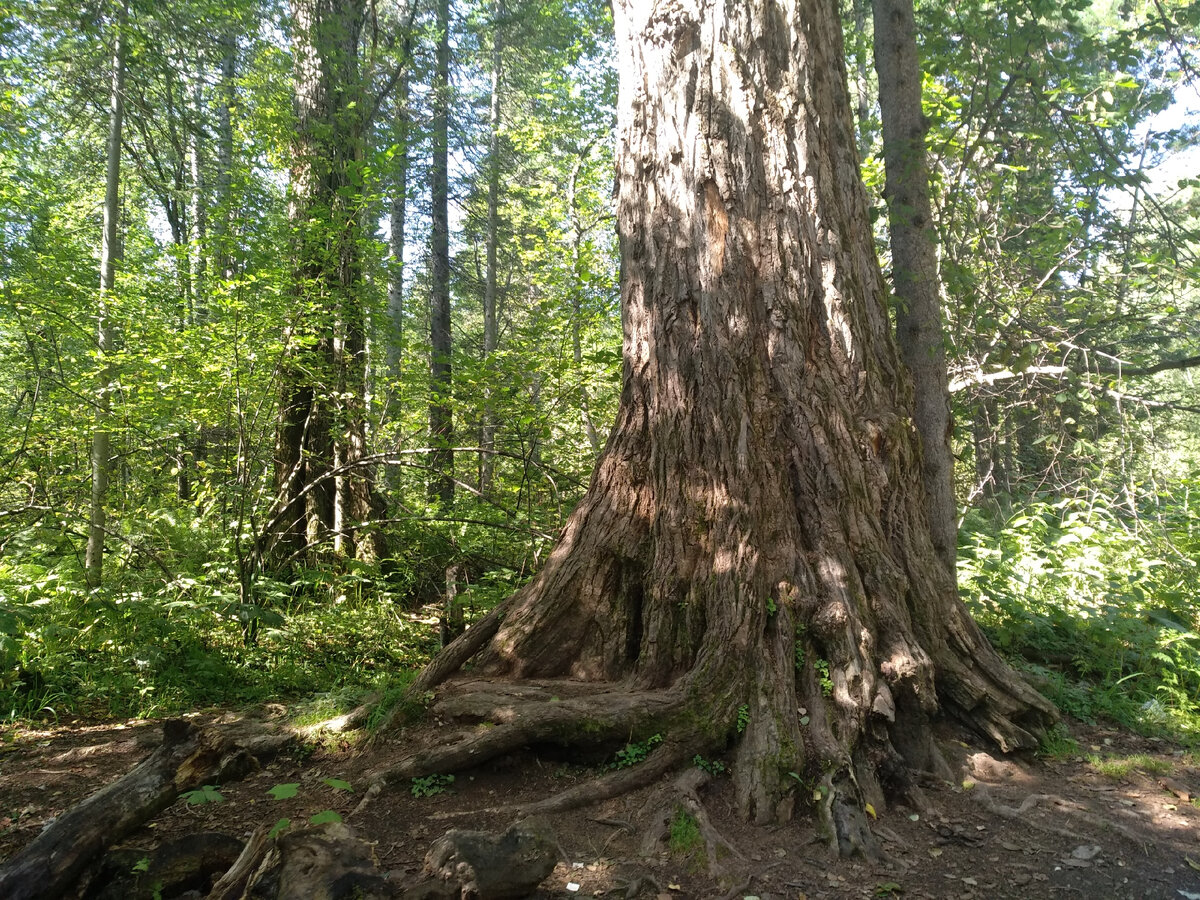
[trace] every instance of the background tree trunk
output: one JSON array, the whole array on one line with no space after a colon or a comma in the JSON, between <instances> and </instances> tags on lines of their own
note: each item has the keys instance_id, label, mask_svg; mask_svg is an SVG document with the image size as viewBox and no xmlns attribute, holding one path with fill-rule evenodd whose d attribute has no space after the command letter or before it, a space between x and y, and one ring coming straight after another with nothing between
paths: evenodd
<instances>
[{"instance_id":1,"label":"background tree trunk","mask_svg":"<svg viewBox=\"0 0 1200 900\"><path fill-rule=\"evenodd\" d=\"M893 282L896 294L896 327L900 353L912 375L915 392L914 419L922 440L921 467L926 496L926 509L935 550L943 564L954 574L957 548L957 507L954 490L954 460L951 448L951 419L938 272L924 140L927 127L921 100L922 75L917 53L912 0L874 0L875 67L878 72L892 263Z\"/></svg>"},{"instance_id":2,"label":"background tree trunk","mask_svg":"<svg viewBox=\"0 0 1200 900\"><path fill-rule=\"evenodd\" d=\"M363 97L357 58L364 0L294 0L296 136L294 140L290 216L296 243L294 281L297 309L287 336L289 351L281 370L281 403L276 445L277 543L291 555L330 535L336 552L377 559L384 550L377 530L360 531L360 524L370 519L375 503L369 469L356 465L365 452L366 341L358 244L361 228L356 168L362 164ZM313 222L329 221L326 228L314 227Z\"/></svg>"},{"instance_id":3,"label":"background tree trunk","mask_svg":"<svg viewBox=\"0 0 1200 900\"><path fill-rule=\"evenodd\" d=\"M496 428L491 368L492 358L498 346L497 305L500 177L501 173L500 148L502 61L503 48L502 31L505 14L504 0L497 0L494 10L490 106L486 242L486 264L483 306L483 363L487 373L483 399L479 489L486 495L490 490L494 465L494 449Z\"/></svg>"},{"instance_id":4,"label":"background tree trunk","mask_svg":"<svg viewBox=\"0 0 1200 900\"><path fill-rule=\"evenodd\" d=\"M437 9L438 40L433 90L431 193L431 349L430 441L431 445L429 495L444 507L452 506L455 492L454 477L453 427L451 400L452 380L452 342L450 296L448 148L448 127L450 96L449 69L449 0L438 0Z\"/></svg>"},{"instance_id":5,"label":"background tree trunk","mask_svg":"<svg viewBox=\"0 0 1200 900\"><path fill-rule=\"evenodd\" d=\"M100 373L95 407L91 451L91 467L92 481L88 539L85 560L85 575L89 586L97 587L102 583L108 487L111 471L110 435L112 372L107 358L114 350L114 328L111 316L111 296L114 290L117 264L122 256L119 229L120 207L120 171L124 106L125 62L128 1L122 0L115 25L107 148L106 183L100 263L100 288L97 303L97 355L100 362Z\"/></svg>"},{"instance_id":6,"label":"background tree trunk","mask_svg":"<svg viewBox=\"0 0 1200 900\"><path fill-rule=\"evenodd\" d=\"M217 89L216 126L216 165L213 232L213 267L218 277L228 281L233 278L233 249L231 244L233 144L232 111L237 101L235 80L237 57L237 38L233 26L228 26L219 38L222 55Z\"/></svg>"}]
</instances>

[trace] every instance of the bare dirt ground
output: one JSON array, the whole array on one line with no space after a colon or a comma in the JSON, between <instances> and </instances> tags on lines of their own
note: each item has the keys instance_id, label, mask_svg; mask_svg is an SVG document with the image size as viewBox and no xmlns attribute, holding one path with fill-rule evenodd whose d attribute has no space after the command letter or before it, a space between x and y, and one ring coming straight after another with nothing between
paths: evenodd
<instances>
[{"instance_id":1,"label":"bare dirt ground","mask_svg":"<svg viewBox=\"0 0 1200 900\"><path fill-rule=\"evenodd\" d=\"M952 764L963 773L961 783L925 783L930 809L922 814L898 804L880 813L874 827L889 860L878 864L832 858L803 809L791 825L769 828L750 827L739 819L728 775L717 777L702 790L703 806L731 848L709 861L702 844L687 851L643 844L663 808L666 784L551 817L563 858L536 897L751 898L848 898L902 896L908 898L1200 898L1200 759L1169 743L1072 723L1080 754L1063 760L996 758L972 743L974 739L948 726L940 736ZM324 810L335 809L374 850L380 868L401 885L417 880L428 844L452 827L502 831L514 820L514 806L554 794L595 774L597 768L522 753L460 775L450 784L427 783L419 798L408 787L386 792L356 813L370 771L380 768L397 749L395 742L364 750L336 737L275 760L243 781L218 786L223 800L196 805L179 801L124 844L147 850L173 837L212 830L243 838L259 825L271 826L284 816L297 824ZM17 728L0 735L0 859L6 859L35 837L45 822L132 768L161 738L157 722L68 723L37 729ZM1128 772L1101 774L1088 758L1139 759ZM298 784L293 798L273 799L272 787Z\"/></svg>"}]
</instances>

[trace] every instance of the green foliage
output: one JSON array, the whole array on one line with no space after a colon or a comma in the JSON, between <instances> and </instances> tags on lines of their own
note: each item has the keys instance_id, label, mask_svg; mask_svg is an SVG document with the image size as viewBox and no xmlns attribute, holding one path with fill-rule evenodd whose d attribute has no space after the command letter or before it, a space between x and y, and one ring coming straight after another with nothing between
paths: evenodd
<instances>
[{"instance_id":1,"label":"green foliage","mask_svg":"<svg viewBox=\"0 0 1200 900\"><path fill-rule=\"evenodd\" d=\"M271 829L268 834L268 839L272 840L277 837L289 828L291 824L291 820L285 817L279 819Z\"/></svg>"},{"instance_id":2,"label":"green foliage","mask_svg":"<svg viewBox=\"0 0 1200 900\"><path fill-rule=\"evenodd\" d=\"M716 777L725 773L726 769L725 765L719 760L708 760L698 754L693 757L692 761L693 765L707 773L711 776Z\"/></svg>"},{"instance_id":3,"label":"green foliage","mask_svg":"<svg viewBox=\"0 0 1200 900\"><path fill-rule=\"evenodd\" d=\"M1169 774L1174 768L1169 761L1142 754L1137 754L1126 757L1114 757L1102 758L1095 754L1089 754L1088 759L1090 767L1100 775L1116 780L1123 780L1135 771L1140 771L1150 774L1160 775Z\"/></svg>"},{"instance_id":4,"label":"green foliage","mask_svg":"<svg viewBox=\"0 0 1200 900\"><path fill-rule=\"evenodd\" d=\"M608 766L612 769L620 769L629 767L642 762L648 757L652 750L664 740L663 735L656 733L639 742L630 742L615 754L613 762Z\"/></svg>"},{"instance_id":5,"label":"green foliage","mask_svg":"<svg viewBox=\"0 0 1200 900\"><path fill-rule=\"evenodd\" d=\"M681 807L676 807L670 823L668 846L671 852L677 855L686 856L703 847L704 841L698 822L688 811Z\"/></svg>"},{"instance_id":6,"label":"green foliage","mask_svg":"<svg viewBox=\"0 0 1200 900\"><path fill-rule=\"evenodd\" d=\"M278 800L289 799L296 797L299 790L299 783L286 783L273 786L267 793L274 799Z\"/></svg>"},{"instance_id":7,"label":"green foliage","mask_svg":"<svg viewBox=\"0 0 1200 900\"><path fill-rule=\"evenodd\" d=\"M412 778L411 791L412 796L416 798L422 798L434 796L446 792L455 780L455 776L448 774L433 774Z\"/></svg>"},{"instance_id":8,"label":"green foliage","mask_svg":"<svg viewBox=\"0 0 1200 900\"><path fill-rule=\"evenodd\" d=\"M344 818L336 811L331 809L327 809L310 816L309 820L310 824L317 825L332 823L342 822Z\"/></svg>"},{"instance_id":9,"label":"green foliage","mask_svg":"<svg viewBox=\"0 0 1200 900\"><path fill-rule=\"evenodd\" d=\"M748 705L744 704L738 707L736 718L736 728L738 734L743 734L750 721L750 710Z\"/></svg>"},{"instance_id":10,"label":"green foliage","mask_svg":"<svg viewBox=\"0 0 1200 900\"><path fill-rule=\"evenodd\" d=\"M823 659L817 659L813 661L813 666L818 675L819 681L823 695L827 697L832 695L834 685L830 673L830 666L828 661Z\"/></svg>"},{"instance_id":11,"label":"green foliage","mask_svg":"<svg viewBox=\"0 0 1200 900\"><path fill-rule=\"evenodd\" d=\"M1134 514L1094 496L1088 500L1032 501L997 529L979 515L970 517L960 547L959 578L963 596L995 645L1028 666L1036 682L1064 711L1088 721L1102 715L1146 734L1170 730L1193 739L1200 737L1200 639L1197 614L1200 602L1196 587L1195 523L1200 512L1192 490L1186 485L1183 491L1154 499L1154 507Z\"/></svg>"},{"instance_id":12,"label":"green foliage","mask_svg":"<svg viewBox=\"0 0 1200 900\"><path fill-rule=\"evenodd\" d=\"M1077 742L1070 734L1066 727L1059 723L1043 735L1039 743L1038 754L1044 757L1052 759L1060 759L1074 756L1078 751L1079 747Z\"/></svg>"},{"instance_id":13,"label":"green foliage","mask_svg":"<svg viewBox=\"0 0 1200 900\"><path fill-rule=\"evenodd\" d=\"M183 792L180 796L185 800L188 805L202 805L220 803L224 801L223 795L212 785L206 785L199 788Z\"/></svg>"}]
</instances>

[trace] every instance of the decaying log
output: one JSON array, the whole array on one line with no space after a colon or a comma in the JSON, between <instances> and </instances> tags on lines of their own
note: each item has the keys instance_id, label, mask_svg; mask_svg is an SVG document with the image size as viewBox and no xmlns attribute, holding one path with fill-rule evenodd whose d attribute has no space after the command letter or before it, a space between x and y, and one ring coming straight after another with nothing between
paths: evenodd
<instances>
[{"instance_id":1,"label":"decaying log","mask_svg":"<svg viewBox=\"0 0 1200 900\"><path fill-rule=\"evenodd\" d=\"M278 840L281 859L275 900L392 900L397 889L377 871L372 847L355 836L349 826L336 822L286 835Z\"/></svg>"},{"instance_id":2,"label":"decaying log","mask_svg":"<svg viewBox=\"0 0 1200 900\"><path fill-rule=\"evenodd\" d=\"M96 793L48 824L38 837L0 869L0 896L10 900L49 900L62 896L78 879L89 863L108 847L124 838L173 802L185 791L245 775L256 763L255 755L276 752L293 738L286 733L256 733L251 738L233 728L200 729L180 719L164 723L162 744L131 772Z\"/></svg>"},{"instance_id":3,"label":"decaying log","mask_svg":"<svg viewBox=\"0 0 1200 900\"><path fill-rule=\"evenodd\" d=\"M544 819L532 818L514 824L502 834L453 829L434 842L426 856L425 867L428 878L402 894L403 900L458 900L465 897L474 900L503 900L528 896L553 871L559 856L557 841L550 826Z\"/></svg>"},{"instance_id":4,"label":"decaying log","mask_svg":"<svg viewBox=\"0 0 1200 900\"><path fill-rule=\"evenodd\" d=\"M260 826L251 836L232 865L213 885L205 900L241 900L248 885L257 871L264 857L273 846L266 828Z\"/></svg>"},{"instance_id":5,"label":"decaying log","mask_svg":"<svg viewBox=\"0 0 1200 900\"><path fill-rule=\"evenodd\" d=\"M89 900L149 900L154 897L173 897L191 890L204 889L233 864L243 850L243 841L230 835L214 832L204 832L177 838L152 849L130 847L113 850L104 856L99 873L90 882L84 897Z\"/></svg>"}]
</instances>

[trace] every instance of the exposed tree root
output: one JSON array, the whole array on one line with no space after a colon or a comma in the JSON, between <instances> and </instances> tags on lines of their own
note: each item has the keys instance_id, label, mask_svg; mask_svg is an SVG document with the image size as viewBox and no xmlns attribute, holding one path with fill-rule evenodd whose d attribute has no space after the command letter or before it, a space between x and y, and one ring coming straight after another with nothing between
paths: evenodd
<instances>
[{"instance_id":1,"label":"exposed tree root","mask_svg":"<svg viewBox=\"0 0 1200 900\"><path fill-rule=\"evenodd\" d=\"M690 768L678 776L667 790L665 798L659 798L659 806L644 837L641 850L643 856L653 856L669 837L672 820L680 809L684 810L695 823L705 843L706 858L709 875L715 880L720 877L724 870L720 860L728 855L742 860L743 856L713 825L699 796L699 791L710 779L709 774L698 768Z\"/></svg>"},{"instance_id":2,"label":"exposed tree root","mask_svg":"<svg viewBox=\"0 0 1200 900\"><path fill-rule=\"evenodd\" d=\"M1046 794L1030 794L1016 807L1010 807L996 801L985 783L976 782L969 793L990 812L1001 817L1020 822L1042 832L1081 841L1084 836L1071 830L1041 823L1026 814L1040 803L1053 802L1066 814L1076 818L1101 831L1114 832L1144 850L1145 839L1116 822L1107 820L1081 809L1054 795Z\"/></svg>"},{"instance_id":3,"label":"exposed tree root","mask_svg":"<svg viewBox=\"0 0 1200 900\"><path fill-rule=\"evenodd\" d=\"M654 782L682 765L686 760L695 755L695 750L691 746L669 743L655 749L645 761L635 766L604 775L585 783L566 790L544 800L523 806L521 810L525 814L548 813L560 812L599 802L629 793Z\"/></svg>"},{"instance_id":4,"label":"exposed tree root","mask_svg":"<svg viewBox=\"0 0 1200 900\"><path fill-rule=\"evenodd\" d=\"M509 684L486 682L460 683L444 693L429 711L430 717L450 727L439 731L435 743L412 750L386 769L374 774L373 783L391 784L402 780L432 774L450 773L477 766L504 754L530 745L547 744L565 746L619 742L667 730L672 718L682 707L681 697L670 691L620 691L570 681Z\"/></svg>"}]
</instances>

